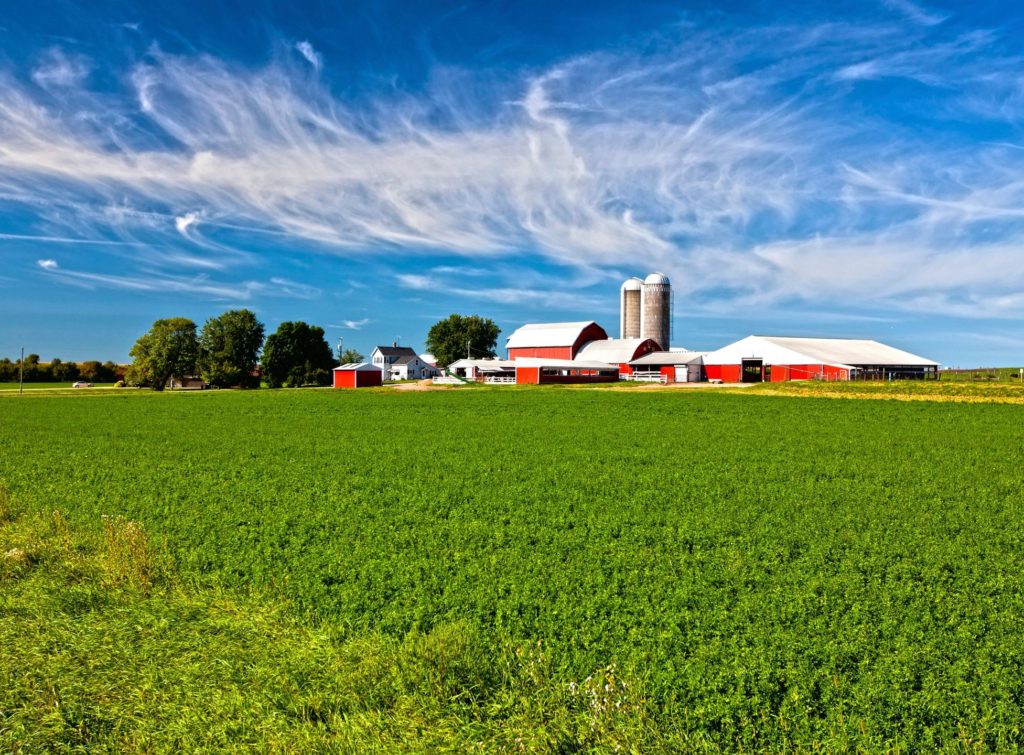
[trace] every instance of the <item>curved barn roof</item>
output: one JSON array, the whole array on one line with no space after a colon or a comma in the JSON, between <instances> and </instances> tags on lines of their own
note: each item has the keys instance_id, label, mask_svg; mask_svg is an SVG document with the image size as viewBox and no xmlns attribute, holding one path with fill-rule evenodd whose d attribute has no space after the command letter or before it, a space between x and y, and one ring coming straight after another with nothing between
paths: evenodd
<instances>
[{"instance_id":1,"label":"curved barn roof","mask_svg":"<svg viewBox=\"0 0 1024 755\"><path fill-rule=\"evenodd\" d=\"M575 345L578 340L586 329L592 326L600 327L593 321L554 323L539 323L523 325L511 334L506 345L508 349L543 347L569 347Z\"/></svg>"},{"instance_id":2,"label":"curved barn roof","mask_svg":"<svg viewBox=\"0 0 1024 755\"><path fill-rule=\"evenodd\" d=\"M631 338L607 339L589 341L582 346L576 355L577 359L593 360L612 363L628 363L641 354L657 349L657 345L652 341L648 346L644 345L651 339Z\"/></svg>"}]
</instances>

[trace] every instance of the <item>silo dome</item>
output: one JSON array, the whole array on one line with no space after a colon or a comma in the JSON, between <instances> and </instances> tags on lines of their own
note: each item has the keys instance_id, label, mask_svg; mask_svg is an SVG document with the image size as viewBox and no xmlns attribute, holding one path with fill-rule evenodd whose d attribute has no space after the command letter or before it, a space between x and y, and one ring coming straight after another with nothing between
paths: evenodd
<instances>
[{"instance_id":1,"label":"silo dome","mask_svg":"<svg viewBox=\"0 0 1024 755\"><path fill-rule=\"evenodd\" d=\"M649 285L671 285L669 280L663 273L652 273L644 279L644 284Z\"/></svg>"},{"instance_id":2,"label":"silo dome","mask_svg":"<svg viewBox=\"0 0 1024 755\"><path fill-rule=\"evenodd\" d=\"M622 284L621 289L623 291L641 291L643 282L638 278L635 277L628 279Z\"/></svg>"}]
</instances>

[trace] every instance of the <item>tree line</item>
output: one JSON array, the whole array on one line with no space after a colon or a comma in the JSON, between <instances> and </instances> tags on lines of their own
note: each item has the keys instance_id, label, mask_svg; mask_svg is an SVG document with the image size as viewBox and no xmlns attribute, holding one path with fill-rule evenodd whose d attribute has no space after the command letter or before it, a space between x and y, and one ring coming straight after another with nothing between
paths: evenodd
<instances>
[{"instance_id":1,"label":"tree line","mask_svg":"<svg viewBox=\"0 0 1024 755\"><path fill-rule=\"evenodd\" d=\"M49 362L41 362L38 354L30 354L25 357L23 377L25 382L72 382L83 380L93 383L112 383L120 378L123 369L111 361L101 362L92 360L83 362L63 361L57 357ZM13 360L3 357L0 361L0 383L11 382L18 382L21 376L21 359Z\"/></svg>"},{"instance_id":2,"label":"tree line","mask_svg":"<svg viewBox=\"0 0 1024 755\"><path fill-rule=\"evenodd\" d=\"M113 363L85 362L78 364L55 359L48 363L40 363L38 355L32 354L25 358L25 381L30 382L71 382L81 379L98 384L123 379L125 384L162 390L173 382L196 377L210 386L254 388L263 383L272 388L331 384L331 370L337 365L363 361L364 356L351 348L333 355L321 327L298 321L282 322L275 332L265 337L265 326L250 309L229 310L207 320L200 330L191 319L180 317L157 320L135 343L130 352L132 361L126 372ZM430 327L425 344L443 367L467 355L493 358L500 329L493 321L476 315L466 316L454 314ZM0 363L0 382L13 382L19 379L19 363L4 358Z\"/></svg>"}]
</instances>

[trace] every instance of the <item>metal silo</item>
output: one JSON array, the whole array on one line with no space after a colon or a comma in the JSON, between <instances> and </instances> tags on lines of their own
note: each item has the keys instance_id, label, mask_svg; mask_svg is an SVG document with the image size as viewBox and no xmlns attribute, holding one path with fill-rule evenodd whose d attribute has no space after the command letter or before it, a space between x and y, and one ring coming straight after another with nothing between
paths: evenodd
<instances>
[{"instance_id":1,"label":"metal silo","mask_svg":"<svg viewBox=\"0 0 1024 755\"><path fill-rule=\"evenodd\" d=\"M641 324L640 338L655 340L662 349L669 350L671 333L671 285L669 279L661 273L652 273L644 280L642 289Z\"/></svg>"},{"instance_id":2,"label":"metal silo","mask_svg":"<svg viewBox=\"0 0 1024 755\"><path fill-rule=\"evenodd\" d=\"M640 279L633 277L623 283L620 292L620 338L639 338L641 333L641 303L643 283Z\"/></svg>"}]
</instances>

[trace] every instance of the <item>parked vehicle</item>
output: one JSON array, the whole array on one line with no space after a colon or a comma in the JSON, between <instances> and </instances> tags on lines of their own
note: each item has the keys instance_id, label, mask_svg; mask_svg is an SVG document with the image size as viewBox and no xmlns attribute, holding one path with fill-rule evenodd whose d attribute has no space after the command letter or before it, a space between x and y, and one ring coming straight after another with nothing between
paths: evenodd
<instances>
[{"instance_id":1,"label":"parked vehicle","mask_svg":"<svg viewBox=\"0 0 1024 755\"><path fill-rule=\"evenodd\" d=\"M77 381L71 386L74 388L89 388L93 387L91 383L84 381Z\"/></svg>"}]
</instances>

